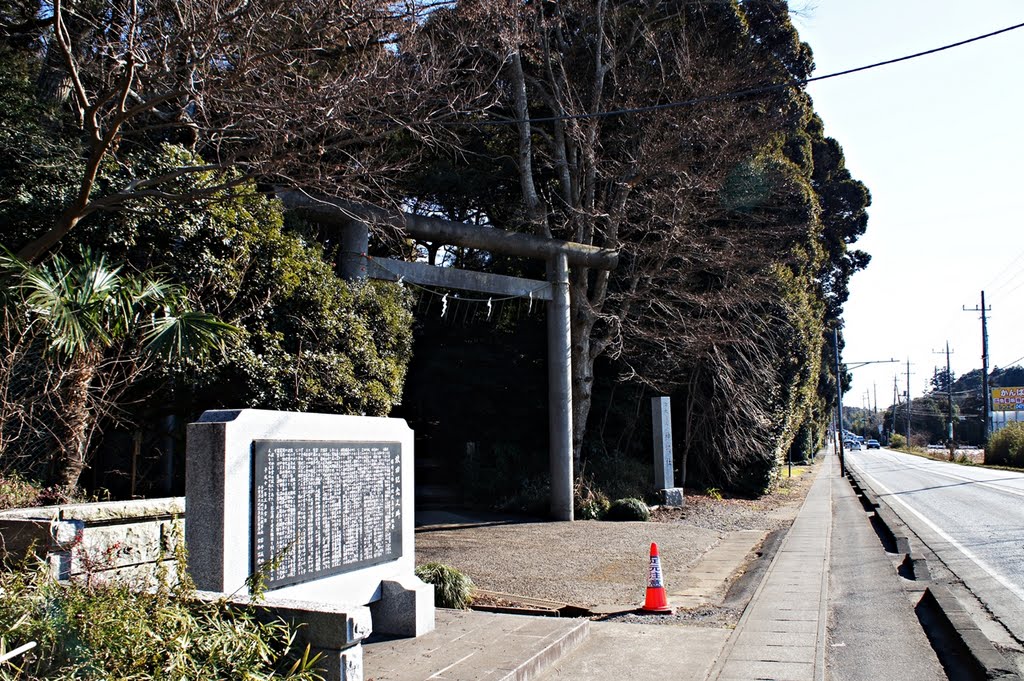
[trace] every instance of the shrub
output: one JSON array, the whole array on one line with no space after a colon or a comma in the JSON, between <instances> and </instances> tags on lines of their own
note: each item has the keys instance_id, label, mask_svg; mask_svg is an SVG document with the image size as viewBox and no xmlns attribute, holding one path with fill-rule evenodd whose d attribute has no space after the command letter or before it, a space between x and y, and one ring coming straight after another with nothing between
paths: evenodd
<instances>
[{"instance_id":1,"label":"shrub","mask_svg":"<svg viewBox=\"0 0 1024 681\"><path fill-rule=\"evenodd\" d=\"M985 464L1024 468L1024 422L1011 422L992 435L985 449Z\"/></svg>"},{"instance_id":2,"label":"shrub","mask_svg":"<svg viewBox=\"0 0 1024 681\"><path fill-rule=\"evenodd\" d=\"M34 568L23 565L0 572L0 649L8 650L32 640L38 645L12 661L21 671L2 678L53 679L131 679L135 680L236 678L241 679L291 678L306 681L320 678L307 651L293 649L294 629L281 620L262 624L251 610L230 605L225 599L213 602L199 601L187 577L171 588L165 579L155 591L137 592L124 583L103 583L95 579L57 582L44 565Z\"/></svg>"},{"instance_id":3,"label":"shrub","mask_svg":"<svg viewBox=\"0 0 1024 681\"><path fill-rule=\"evenodd\" d=\"M642 500L635 498L624 498L613 501L605 515L605 520L616 521L647 521L650 517L650 512L648 507Z\"/></svg>"},{"instance_id":4,"label":"shrub","mask_svg":"<svg viewBox=\"0 0 1024 681\"><path fill-rule=\"evenodd\" d=\"M81 490L62 486L55 486L43 487L41 483L27 479L16 471L9 474L0 474L0 510L74 503L84 503L97 500L84 494Z\"/></svg>"},{"instance_id":5,"label":"shrub","mask_svg":"<svg viewBox=\"0 0 1024 681\"><path fill-rule=\"evenodd\" d=\"M610 508L610 501L606 493L597 487L592 480L582 476L576 483L574 495L575 506L574 513L575 518L579 520L601 520Z\"/></svg>"},{"instance_id":6,"label":"shrub","mask_svg":"<svg viewBox=\"0 0 1024 681\"><path fill-rule=\"evenodd\" d=\"M578 500L577 506L574 515L577 520L599 520L605 517L611 505L607 497L602 492L596 492L584 499Z\"/></svg>"},{"instance_id":7,"label":"shrub","mask_svg":"<svg viewBox=\"0 0 1024 681\"><path fill-rule=\"evenodd\" d=\"M0 510L15 508L36 506L43 491L41 485L26 480L17 473L7 476L0 476Z\"/></svg>"},{"instance_id":8,"label":"shrub","mask_svg":"<svg viewBox=\"0 0 1024 681\"><path fill-rule=\"evenodd\" d=\"M895 433L893 433L890 440L890 447L898 449L906 448L907 444L907 441L905 436Z\"/></svg>"},{"instance_id":9,"label":"shrub","mask_svg":"<svg viewBox=\"0 0 1024 681\"><path fill-rule=\"evenodd\" d=\"M436 607L466 609L472 601L472 592L473 584L469 577L457 569L437 562L431 562L415 567L415 575L425 582L434 585L435 603Z\"/></svg>"}]
</instances>

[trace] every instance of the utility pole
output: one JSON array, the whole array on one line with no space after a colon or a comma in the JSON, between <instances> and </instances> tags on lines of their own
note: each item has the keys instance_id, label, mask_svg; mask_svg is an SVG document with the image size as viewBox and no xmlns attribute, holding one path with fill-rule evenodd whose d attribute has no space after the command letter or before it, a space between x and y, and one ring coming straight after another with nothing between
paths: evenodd
<instances>
[{"instance_id":1,"label":"utility pole","mask_svg":"<svg viewBox=\"0 0 1024 681\"><path fill-rule=\"evenodd\" d=\"M911 442L911 404L910 381L910 362L908 357L907 361L906 378L907 389L906 394L907 398L906 405L906 445L909 449Z\"/></svg>"},{"instance_id":2,"label":"utility pole","mask_svg":"<svg viewBox=\"0 0 1024 681\"><path fill-rule=\"evenodd\" d=\"M893 411L891 424L889 435L889 444L891 444L892 435L896 433L897 427L897 418L899 402L898 387L897 377L894 373L894 386Z\"/></svg>"},{"instance_id":3,"label":"utility pole","mask_svg":"<svg viewBox=\"0 0 1024 681\"><path fill-rule=\"evenodd\" d=\"M955 448L954 433L954 422L952 394L952 380L950 356L951 352L947 340L945 349L946 361L946 381L948 405L947 438L947 447L949 451L950 461L954 459Z\"/></svg>"},{"instance_id":4,"label":"utility pole","mask_svg":"<svg viewBox=\"0 0 1024 681\"><path fill-rule=\"evenodd\" d=\"M948 428L948 435L951 461L953 458L953 454L955 450L954 423L952 387L953 379L951 371L950 354L949 344L947 340L946 345L947 375L946 373L949 423Z\"/></svg>"},{"instance_id":5,"label":"utility pole","mask_svg":"<svg viewBox=\"0 0 1024 681\"><path fill-rule=\"evenodd\" d=\"M990 403L991 397L988 384L989 364L987 321L986 313L991 310L991 307L986 307L985 300L985 292L981 290L981 306L972 308L963 307L963 311L981 312L982 328L982 350L983 372L982 376L984 437L986 444L991 433L990 412L991 414Z\"/></svg>"}]
</instances>

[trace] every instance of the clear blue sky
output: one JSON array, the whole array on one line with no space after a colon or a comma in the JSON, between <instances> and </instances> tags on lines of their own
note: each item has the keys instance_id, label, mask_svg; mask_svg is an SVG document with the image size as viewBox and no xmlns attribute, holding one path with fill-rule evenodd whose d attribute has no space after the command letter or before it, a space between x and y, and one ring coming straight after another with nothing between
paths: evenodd
<instances>
[{"instance_id":1,"label":"clear blue sky","mask_svg":"<svg viewBox=\"0 0 1024 681\"><path fill-rule=\"evenodd\" d=\"M829 134L843 146L848 167L873 193L868 230L857 246L873 255L869 267L854 276L845 310L846 362L896 358L902 363L867 366L853 371L853 383L843 402L850 406L863 406L866 392L882 409L892 403L894 374L904 392L906 360L911 359L911 395L923 393L936 365L945 365L945 355L932 354L950 344L953 373L958 376L981 365L981 315L962 311L962 307L980 306L981 289L992 308L989 318L990 367L1024 362L1024 210L1024 28L985 40L915 60L809 85L808 90ZM1024 22L1024 0L989 0L973 3L933 0L791 0L795 26L814 51L817 76L937 47Z\"/></svg>"}]
</instances>

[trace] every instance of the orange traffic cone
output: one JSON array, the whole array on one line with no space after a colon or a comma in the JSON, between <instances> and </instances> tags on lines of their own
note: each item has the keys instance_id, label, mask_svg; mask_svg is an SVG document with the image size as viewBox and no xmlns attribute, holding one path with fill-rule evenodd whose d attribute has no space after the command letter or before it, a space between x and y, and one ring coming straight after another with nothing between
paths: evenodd
<instances>
[{"instance_id":1,"label":"orange traffic cone","mask_svg":"<svg viewBox=\"0 0 1024 681\"><path fill-rule=\"evenodd\" d=\"M670 614L674 611L669 607L663 581L659 555L656 543L651 543L650 555L649 577L645 603L641 611L650 613L665 614Z\"/></svg>"}]
</instances>

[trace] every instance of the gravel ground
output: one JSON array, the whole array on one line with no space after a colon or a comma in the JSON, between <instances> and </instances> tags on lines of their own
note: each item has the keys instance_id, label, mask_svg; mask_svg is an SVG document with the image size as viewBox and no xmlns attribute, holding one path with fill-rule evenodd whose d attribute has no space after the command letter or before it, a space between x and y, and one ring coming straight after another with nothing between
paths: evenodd
<instances>
[{"instance_id":1,"label":"gravel ground","mask_svg":"<svg viewBox=\"0 0 1024 681\"><path fill-rule=\"evenodd\" d=\"M684 509L655 508L651 522L501 522L485 525L462 516L462 524L435 524L416 528L416 564L436 561L450 565L468 574L478 588L592 608L613 606L636 607L643 603L650 543L657 542L666 584L681 584L688 569L729 532L754 529L770 531L789 526L797 512L814 473L808 473L781 487L779 491L757 500L717 499L704 494L688 494ZM436 522L451 522L455 517L439 515Z\"/></svg>"}]
</instances>

